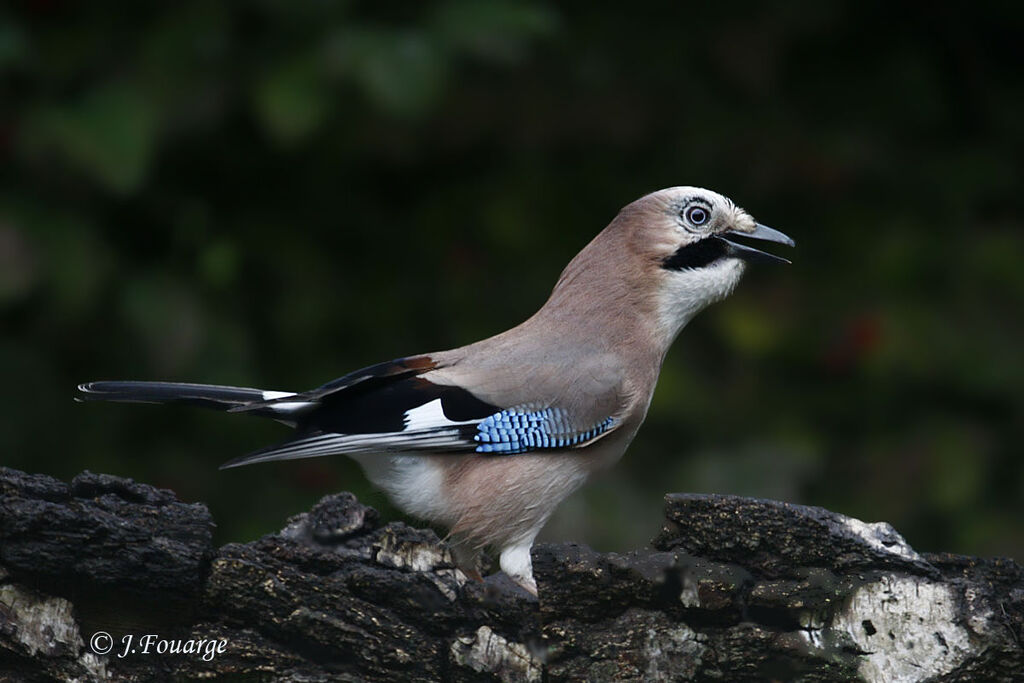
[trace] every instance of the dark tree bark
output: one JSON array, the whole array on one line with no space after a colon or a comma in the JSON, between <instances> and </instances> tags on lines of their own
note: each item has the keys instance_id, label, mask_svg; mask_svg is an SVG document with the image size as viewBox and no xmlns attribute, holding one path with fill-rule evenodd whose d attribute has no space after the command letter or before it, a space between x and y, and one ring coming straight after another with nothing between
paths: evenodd
<instances>
[{"instance_id":1,"label":"dark tree bark","mask_svg":"<svg viewBox=\"0 0 1024 683\"><path fill-rule=\"evenodd\" d=\"M449 551L432 531L379 522L377 513L346 493L326 497L309 512L291 519L280 533L249 543L213 547L211 516L204 505L179 503L172 493L116 477L83 472L68 485L49 477L0 468L0 678L19 680L162 680L238 677L273 680L636 681L665 680L766 681L1024 681L1024 569L1010 560L916 553L888 524L868 524L821 509L733 496L668 495L665 525L649 549L606 555L578 545L541 545L533 551L539 603L494 576L480 584L454 569Z\"/></svg>"}]
</instances>

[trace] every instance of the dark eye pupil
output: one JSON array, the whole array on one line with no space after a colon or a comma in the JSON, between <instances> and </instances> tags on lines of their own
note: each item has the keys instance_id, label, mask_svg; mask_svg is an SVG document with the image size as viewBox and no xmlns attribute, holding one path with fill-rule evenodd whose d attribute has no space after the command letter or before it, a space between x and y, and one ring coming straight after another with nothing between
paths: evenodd
<instances>
[{"instance_id":1,"label":"dark eye pupil","mask_svg":"<svg viewBox=\"0 0 1024 683\"><path fill-rule=\"evenodd\" d=\"M689 210L689 213L688 217L691 222L696 225L700 225L707 221L708 215L706 211L700 208L693 208Z\"/></svg>"}]
</instances>

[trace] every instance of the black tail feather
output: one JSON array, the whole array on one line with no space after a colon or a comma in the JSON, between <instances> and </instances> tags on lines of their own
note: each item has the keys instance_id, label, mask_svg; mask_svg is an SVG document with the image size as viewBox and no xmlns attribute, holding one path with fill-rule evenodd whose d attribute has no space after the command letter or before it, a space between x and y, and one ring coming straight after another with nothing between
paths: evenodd
<instances>
[{"instance_id":1,"label":"black tail feather","mask_svg":"<svg viewBox=\"0 0 1024 683\"><path fill-rule=\"evenodd\" d=\"M264 392L258 389L226 386L183 383L136 381L97 381L79 385L75 401L108 401L164 404L171 403L193 405L222 410L227 410L247 403L264 400Z\"/></svg>"}]
</instances>

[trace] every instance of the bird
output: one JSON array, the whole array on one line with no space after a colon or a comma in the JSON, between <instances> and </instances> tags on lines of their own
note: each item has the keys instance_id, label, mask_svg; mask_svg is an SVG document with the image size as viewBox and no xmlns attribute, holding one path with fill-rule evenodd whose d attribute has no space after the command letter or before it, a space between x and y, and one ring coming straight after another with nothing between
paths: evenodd
<instances>
[{"instance_id":1,"label":"bird","mask_svg":"<svg viewBox=\"0 0 1024 683\"><path fill-rule=\"evenodd\" d=\"M749 263L787 263L791 261L743 243L745 238L796 246L788 235L759 223L728 197L700 187L678 186L655 191L628 204L565 267L546 302L529 319L502 333L458 348L403 357L360 369L308 391L295 392L175 382L98 381L79 384L76 400L190 404L275 419L295 428L293 438L224 463L222 469L264 462L344 454L359 462L368 479L407 514L447 528L456 564L478 579L475 562L487 547L496 550L501 571L535 597L538 593L530 552L536 537L560 503L593 475L619 461L644 421L666 353L682 329L701 310L731 294Z\"/></svg>"}]
</instances>

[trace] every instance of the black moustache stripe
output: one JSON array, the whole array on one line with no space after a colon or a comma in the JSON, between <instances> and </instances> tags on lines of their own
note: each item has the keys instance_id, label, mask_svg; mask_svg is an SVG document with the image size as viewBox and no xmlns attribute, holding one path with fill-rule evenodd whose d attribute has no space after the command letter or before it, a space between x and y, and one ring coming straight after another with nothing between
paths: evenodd
<instances>
[{"instance_id":1,"label":"black moustache stripe","mask_svg":"<svg viewBox=\"0 0 1024 683\"><path fill-rule=\"evenodd\" d=\"M663 260L662 267L668 270L676 271L704 267L728 255L730 246L723 240L713 237L709 237L692 244L681 247L674 253Z\"/></svg>"}]
</instances>

